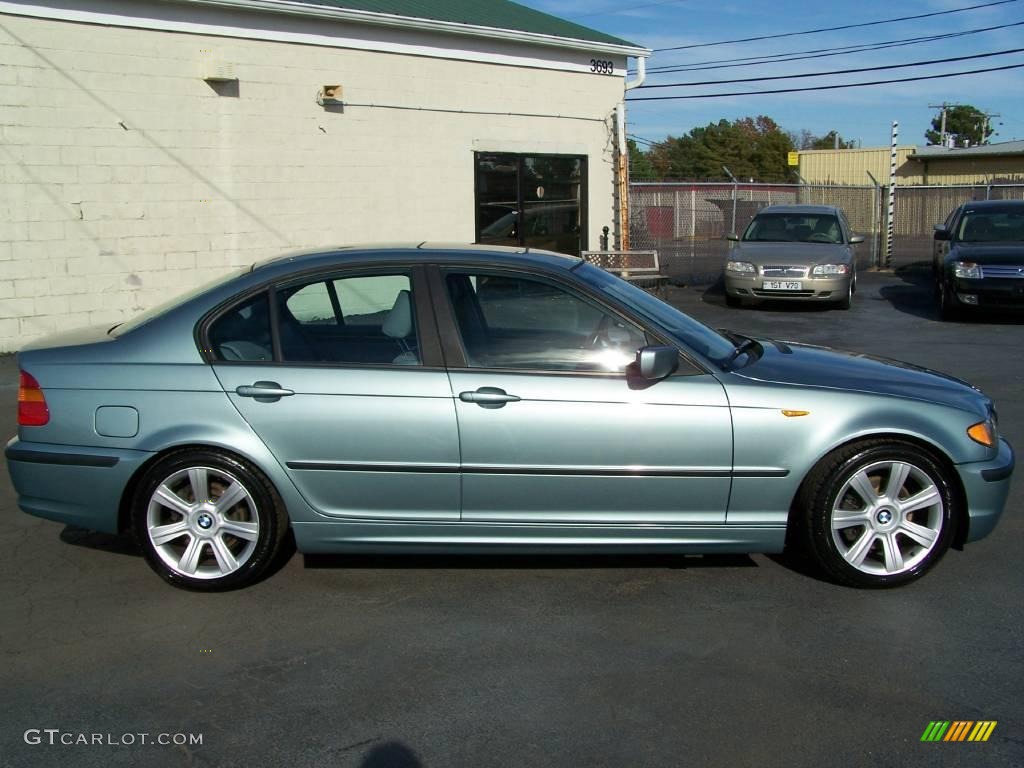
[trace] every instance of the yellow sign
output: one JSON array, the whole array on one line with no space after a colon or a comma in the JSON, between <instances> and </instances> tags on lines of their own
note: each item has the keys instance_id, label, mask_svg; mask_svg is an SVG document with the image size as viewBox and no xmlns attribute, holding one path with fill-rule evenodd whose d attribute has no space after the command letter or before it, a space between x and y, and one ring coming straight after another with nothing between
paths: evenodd
<instances>
[{"instance_id":1,"label":"yellow sign","mask_svg":"<svg viewBox=\"0 0 1024 768\"><path fill-rule=\"evenodd\" d=\"M788 152L788 166L794 167L799 166L799 152L795 151L790 151L792 152Z\"/></svg>"}]
</instances>

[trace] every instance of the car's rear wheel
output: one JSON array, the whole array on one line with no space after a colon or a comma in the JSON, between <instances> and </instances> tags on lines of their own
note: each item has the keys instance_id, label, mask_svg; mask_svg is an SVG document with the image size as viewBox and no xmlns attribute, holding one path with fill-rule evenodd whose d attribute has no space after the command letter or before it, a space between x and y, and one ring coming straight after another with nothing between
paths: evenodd
<instances>
[{"instance_id":1,"label":"car's rear wheel","mask_svg":"<svg viewBox=\"0 0 1024 768\"><path fill-rule=\"evenodd\" d=\"M208 449L185 449L165 456L150 467L138 485L133 499L132 520L134 534L149 565L166 581L176 586L201 591L218 591L246 586L257 580L275 558L287 530L287 518L284 506L270 482L256 467L227 453Z\"/></svg>"},{"instance_id":2,"label":"car's rear wheel","mask_svg":"<svg viewBox=\"0 0 1024 768\"><path fill-rule=\"evenodd\" d=\"M955 498L945 469L930 455L914 445L897 441L878 440L859 443L834 452L820 463L806 479L797 504L803 515L802 526L811 554L826 574L836 582L858 587L891 587L914 581L934 566L948 549L953 533Z\"/></svg>"}]
</instances>

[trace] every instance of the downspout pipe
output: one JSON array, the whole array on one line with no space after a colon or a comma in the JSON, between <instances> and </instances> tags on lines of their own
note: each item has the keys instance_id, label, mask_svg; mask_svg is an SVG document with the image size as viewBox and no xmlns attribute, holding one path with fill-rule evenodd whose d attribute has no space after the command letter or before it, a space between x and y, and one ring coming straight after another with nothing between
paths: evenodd
<instances>
[{"instance_id":1,"label":"downspout pipe","mask_svg":"<svg viewBox=\"0 0 1024 768\"><path fill-rule=\"evenodd\" d=\"M630 246L629 239L629 196L628 151L626 136L625 100L621 100L616 109L616 126L618 157L616 167L618 198L618 225L617 249L628 250ZM644 83L646 76L646 57L641 56L637 58L637 71L636 76L633 80L625 79L624 90L628 91L639 87Z\"/></svg>"}]
</instances>

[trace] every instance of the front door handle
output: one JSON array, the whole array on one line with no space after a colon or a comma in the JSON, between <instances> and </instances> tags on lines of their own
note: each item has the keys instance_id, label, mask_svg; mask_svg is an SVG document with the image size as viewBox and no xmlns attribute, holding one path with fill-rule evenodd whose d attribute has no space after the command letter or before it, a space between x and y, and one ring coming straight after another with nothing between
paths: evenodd
<instances>
[{"instance_id":1,"label":"front door handle","mask_svg":"<svg viewBox=\"0 0 1024 768\"><path fill-rule=\"evenodd\" d=\"M481 407L491 409L502 408L506 403L513 402L518 402L522 399L517 396L508 394L504 390L494 387L481 387L474 391L467 391L459 393L459 399L464 402L470 402L475 403Z\"/></svg>"},{"instance_id":2,"label":"front door handle","mask_svg":"<svg viewBox=\"0 0 1024 768\"><path fill-rule=\"evenodd\" d=\"M251 385L246 385L238 386L235 391L238 396L245 397L252 397L259 402L277 402L281 397L294 395L294 391L286 388L281 388L277 382L267 381L258 381Z\"/></svg>"}]
</instances>

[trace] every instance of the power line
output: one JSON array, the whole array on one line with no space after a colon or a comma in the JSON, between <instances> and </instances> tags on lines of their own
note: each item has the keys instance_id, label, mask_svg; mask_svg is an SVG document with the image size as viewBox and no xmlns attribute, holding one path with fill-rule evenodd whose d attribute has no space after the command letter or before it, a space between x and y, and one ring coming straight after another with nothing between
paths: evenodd
<instances>
[{"instance_id":1,"label":"power line","mask_svg":"<svg viewBox=\"0 0 1024 768\"><path fill-rule=\"evenodd\" d=\"M715 98L741 96L751 96L831 90L930 80L1017 69L1024 67L1024 63L952 73L854 83L756 91L683 95L647 97L630 97L626 100L632 102L647 101L684 100L704 98Z\"/></svg>"},{"instance_id":2,"label":"power line","mask_svg":"<svg viewBox=\"0 0 1024 768\"><path fill-rule=\"evenodd\" d=\"M686 0L665 0L662 2L656 2L617 8L610 8L604 11L592 12L582 14L568 15L563 18L575 19L607 15L614 15L623 13L634 10L680 3L681 2L686 2Z\"/></svg>"},{"instance_id":3,"label":"power line","mask_svg":"<svg viewBox=\"0 0 1024 768\"><path fill-rule=\"evenodd\" d=\"M655 146L661 143L632 134L627 134L627 138L632 140L638 143L651 147Z\"/></svg>"},{"instance_id":4,"label":"power line","mask_svg":"<svg viewBox=\"0 0 1024 768\"><path fill-rule=\"evenodd\" d=\"M642 89L651 88L684 87L769 81L848 74L916 67L937 64L947 63L1000 56L1024 52L1024 48L1016 48L1007 50L955 57L906 63L847 69L787 75L766 76L747 78L678 83L643 85Z\"/></svg>"},{"instance_id":5,"label":"power line","mask_svg":"<svg viewBox=\"0 0 1024 768\"><path fill-rule=\"evenodd\" d=\"M986 32L1024 26L1024 21L1020 21L958 32L945 33L872 43L865 43L853 45L747 57L668 65L646 68L649 75L677 72L709 70L753 66L763 64L821 58L859 53L950 39Z\"/></svg>"},{"instance_id":6,"label":"power line","mask_svg":"<svg viewBox=\"0 0 1024 768\"><path fill-rule=\"evenodd\" d=\"M960 8L902 17L830 27L760 36L662 48L653 50L659 52L700 48L722 45L809 35L813 34L874 26L940 16L1017 2L1019 0L996 0L986 3Z\"/></svg>"}]
</instances>

